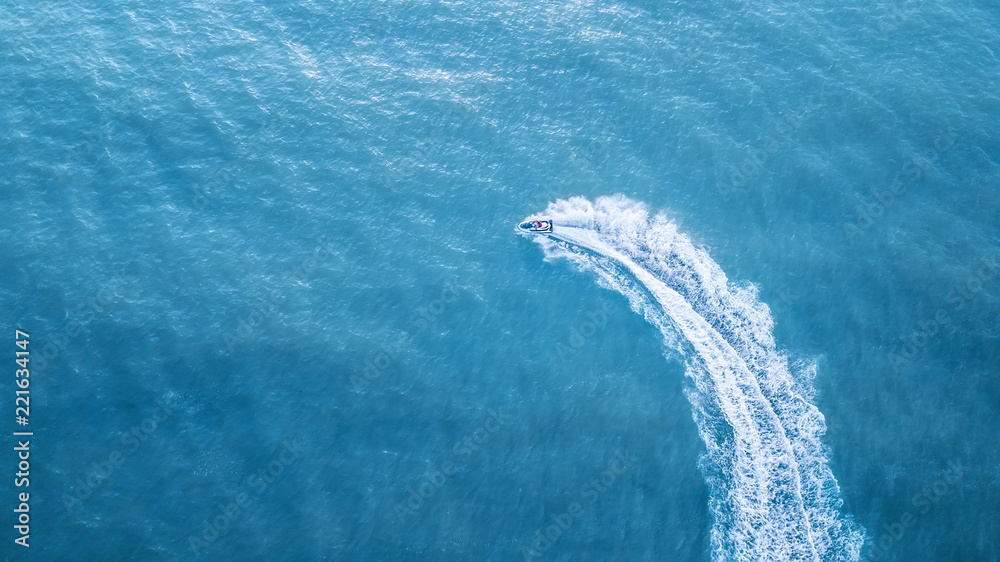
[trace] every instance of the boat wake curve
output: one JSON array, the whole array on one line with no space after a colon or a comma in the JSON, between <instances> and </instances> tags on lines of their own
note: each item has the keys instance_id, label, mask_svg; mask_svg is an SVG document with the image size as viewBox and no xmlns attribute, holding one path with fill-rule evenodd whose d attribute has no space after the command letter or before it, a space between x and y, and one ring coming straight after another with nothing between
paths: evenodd
<instances>
[{"instance_id":1,"label":"boat wake curve","mask_svg":"<svg viewBox=\"0 0 1000 562\"><path fill-rule=\"evenodd\" d=\"M552 220L551 232L533 238L541 244L548 259L568 259L582 269L597 274L602 284L627 296L633 308L659 329L667 348L684 358L692 387L687 393L707 454L703 466L711 491L713 559L722 560L858 560L865 533L840 511L842 502L820 438L825 431L825 418L811 402L813 365L792 365L776 348L769 309L757 299L755 287L734 287L704 250L696 248L664 215L651 216L642 204L617 195L591 201L581 198L556 201L537 220Z\"/></svg>"}]
</instances>

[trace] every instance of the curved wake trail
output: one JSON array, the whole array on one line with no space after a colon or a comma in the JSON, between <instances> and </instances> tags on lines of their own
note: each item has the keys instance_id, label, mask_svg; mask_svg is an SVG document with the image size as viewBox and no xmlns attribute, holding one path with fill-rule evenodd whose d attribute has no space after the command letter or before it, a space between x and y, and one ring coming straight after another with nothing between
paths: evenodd
<instances>
[{"instance_id":1,"label":"curved wake trail","mask_svg":"<svg viewBox=\"0 0 1000 562\"><path fill-rule=\"evenodd\" d=\"M720 560L858 560L865 533L840 512L839 488L828 466L820 436L825 432L825 418L810 401L813 364L790 368L787 357L778 351L773 338L773 323L768 308L758 300L755 287L734 287L706 252L697 248L663 215L650 216L644 205L621 196L589 200L578 198L552 203L543 215L554 220L554 231L548 236L535 236L549 259L565 258L598 275L605 285L628 296L631 306L659 329L668 347L683 356L694 388L687 392L699 430L708 452L703 467L711 489L713 559Z\"/></svg>"}]
</instances>

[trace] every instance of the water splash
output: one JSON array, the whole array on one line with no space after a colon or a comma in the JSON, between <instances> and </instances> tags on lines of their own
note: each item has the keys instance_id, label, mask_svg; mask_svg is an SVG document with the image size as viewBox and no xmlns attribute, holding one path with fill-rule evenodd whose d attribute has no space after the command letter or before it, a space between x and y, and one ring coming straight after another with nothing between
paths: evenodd
<instances>
[{"instance_id":1,"label":"water splash","mask_svg":"<svg viewBox=\"0 0 1000 562\"><path fill-rule=\"evenodd\" d=\"M632 308L660 330L667 348L684 359L693 386L686 392L707 453L701 464L711 490L710 508L714 519L711 538L714 560L858 560L865 539L863 530L841 511L842 499L820 438L826 430L824 417L812 403L815 363L793 364L775 347L773 323L768 307L759 300L755 286L734 286L706 252L696 247L664 215L651 215L643 204L618 195L590 200L578 197L551 203L542 216L554 219L555 229L549 236L531 235L542 247L548 259L566 259L597 275L602 285L626 295Z\"/></svg>"}]
</instances>

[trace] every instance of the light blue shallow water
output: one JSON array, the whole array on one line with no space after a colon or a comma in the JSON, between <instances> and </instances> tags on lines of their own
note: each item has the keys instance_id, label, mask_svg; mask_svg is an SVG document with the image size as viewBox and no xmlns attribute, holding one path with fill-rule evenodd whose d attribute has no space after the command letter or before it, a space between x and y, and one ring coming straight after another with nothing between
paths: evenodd
<instances>
[{"instance_id":1,"label":"light blue shallow water","mask_svg":"<svg viewBox=\"0 0 1000 562\"><path fill-rule=\"evenodd\" d=\"M12 560L715 560L748 559L997 560L1000 394L996 373L1000 303L1000 145L995 128L1000 111L1000 11L988 2L771 3L750 0L714 3L340 3L49 3L0 6L0 206L0 292L4 331L32 334L31 548L14 545L15 455L3 456L4 554ZM686 316L651 297L650 281L612 261L576 266L588 250L542 248L514 232L514 223L573 195L619 205L586 225L677 292L707 325L712 347L682 330ZM742 373L743 403L706 374ZM4 397L4 429L14 432L13 376ZM788 492L813 481L825 483L813 495ZM632 221L637 204L660 226Z\"/></svg>"}]
</instances>

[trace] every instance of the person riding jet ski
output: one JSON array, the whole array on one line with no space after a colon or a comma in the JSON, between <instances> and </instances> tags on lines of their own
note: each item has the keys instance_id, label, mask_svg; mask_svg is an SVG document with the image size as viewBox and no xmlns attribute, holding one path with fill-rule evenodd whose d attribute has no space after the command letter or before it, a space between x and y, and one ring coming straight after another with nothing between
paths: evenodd
<instances>
[{"instance_id":1,"label":"person riding jet ski","mask_svg":"<svg viewBox=\"0 0 1000 562\"><path fill-rule=\"evenodd\" d=\"M553 224L551 220L545 219L535 220L522 222L518 225L518 229L523 232L534 233L550 233L553 229Z\"/></svg>"}]
</instances>

